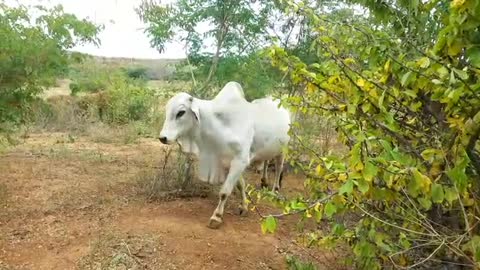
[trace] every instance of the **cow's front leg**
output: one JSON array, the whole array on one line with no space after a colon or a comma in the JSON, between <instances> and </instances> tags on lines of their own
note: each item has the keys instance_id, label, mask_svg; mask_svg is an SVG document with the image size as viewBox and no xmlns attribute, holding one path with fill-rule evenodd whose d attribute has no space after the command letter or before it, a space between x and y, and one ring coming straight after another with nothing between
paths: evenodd
<instances>
[{"instance_id":1,"label":"cow's front leg","mask_svg":"<svg viewBox=\"0 0 480 270\"><path fill-rule=\"evenodd\" d=\"M237 188L239 189L241 196L242 201L240 205L238 207L235 213L240 216L246 216L248 212L247 198L245 188L245 181L243 177L241 175L240 178L238 182L237 183Z\"/></svg>"},{"instance_id":2,"label":"cow's front leg","mask_svg":"<svg viewBox=\"0 0 480 270\"><path fill-rule=\"evenodd\" d=\"M275 158L275 178L274 183L272 189L273 192L278 192L280 189L281 179L284 166L284 156L285 155L281 154Z\"/></svg>"},{"instance_id":3,"label":"cow's front leg","mask_svg":"<svg viewBox=\"0 0 480 270\"><path fill-rule=\"evenodd\" d=\"M210 219L208 226L209 228L216 229L220 227L223 222L223 217L225 205L228 197L237 183L242 173L248 165L248 154L239 158L236 158L232 160L229 172L225 181L219 193L219 201L218 205Z\"/></svg>"}]
</instances>

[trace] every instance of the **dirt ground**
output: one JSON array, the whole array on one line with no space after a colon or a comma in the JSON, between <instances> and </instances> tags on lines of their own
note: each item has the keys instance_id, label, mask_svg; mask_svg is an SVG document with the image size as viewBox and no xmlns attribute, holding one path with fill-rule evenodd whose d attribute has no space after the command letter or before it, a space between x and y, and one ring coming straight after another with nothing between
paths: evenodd
<instances>
[{"instance_id":1,"label":"dirt ground","mask_svg":"<svg viewBox=\"0 0 480 270\"><path fill-rule=\"evenodd\" d=\"M161 144L152 139L144 139L135 144L96 143L88 138L72 138L62 133L31 134L24 142L0 155L0 269L287 269L285 254L308 254L294 242L293 228L297 219L282 219L278 233L271 235L262 235L258 216L252 211L245 218L233 214L238 198L234 194L227 204L224 225L218 230L209 229L206 225L217 203L216 195L200 198L188 198L165 201L148 201L139 190L139 175L143 175L146 170L153 170L161 162L163 153ZM334 268L335 258L328 251L316 253L310 257L321 262L322 269L340 269L337 264ZM302 178L287 174L284 181L287 190L292 191L302 186ZM250 173L246 180L252 184L259 181L260 176Z\"/></svg>"}]
</instances>

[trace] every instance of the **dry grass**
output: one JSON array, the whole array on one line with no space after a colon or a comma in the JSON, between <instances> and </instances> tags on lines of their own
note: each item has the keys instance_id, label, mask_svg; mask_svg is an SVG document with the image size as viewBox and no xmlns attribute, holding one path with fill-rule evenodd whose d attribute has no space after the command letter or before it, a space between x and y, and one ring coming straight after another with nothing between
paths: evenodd
<instances>
[{"instance_id":1,"label":"dry grass","mask_svg":"<svg viewBox=\"0 0 480 270\"><path fill-rule=\"evenodd\" d=\"M144 196L150 201L165 200L169 200L177 198L194 197L206 197L212 194L213 189L212 186L202 182L196 181L194 174L193 160L189 160L189 157L181 153L175 153L173 148L164 148L163 154L164 152L162 163L158 167L146 169L142 171L136 176L139 187L139 193Z\"/></svg>"},{"instance_id":2,"label":"dry grass","mask_svg":"<svg viewBox=\"0 0 480 270\"><path fill-rule=\"evenodd\" d=\"M6 184L2 183L0 183L0 208L5 207L7 203L8 197L7 187Z\"/></svg>"}]
</instances>

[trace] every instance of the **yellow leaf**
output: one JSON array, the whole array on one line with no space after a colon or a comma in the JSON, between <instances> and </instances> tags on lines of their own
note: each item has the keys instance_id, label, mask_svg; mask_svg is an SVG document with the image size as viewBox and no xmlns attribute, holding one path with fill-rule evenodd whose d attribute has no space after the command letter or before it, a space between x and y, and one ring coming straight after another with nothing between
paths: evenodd
<instances>
[{"instance_id":1,"label":"yellow leaf","mask_svg":"<svg viewBox=\"0 0 480 270\"><path fill-rule=\"evenodd\" d=\"M376 88L372 88L369 92L369 94L373 97L377 99L379 98L378 92L377 92Z\"/></svg>"},{"instance_id":2,"label":"yellow leaf","mask_svg":"<svg viewBox=\"0 0 480 270\"><path fill-rule=\"evenodd\" d=\"M430 62L429 58L425 57L423 57L419 59L416 64L420 67L423 68L428 68L430 64Z\"/></svg>"},{"instance_id":3,"label":"yellow leaf","mask_svg":"<svg viewBox=\"0 0 480 270\"><path fill-rule=\"evenodd\" d=\"M458 8L464 5L465 4L465 0L454 0L451 2L451 6L455 8Z\"/></svg>"},{"instance_id":4,"label":"yellow leaf","mask_svg":"<svg viewBox=\"0 0 480 270\"><path fill-rule=\"evenodd\" d=\"M388 59L384 66L384 70L388 72L389 71L390 71L391 64L391 60L389 59Z\"/></svg>"},{"instance_id":5,"label":"yellow leaf","mask_svg":"<svg viewBox=\"0 0 480 270\"><path fill-rule=\"evenodd\" d=\"M330 84L333 84L337 81L338 77L337 75L330 77L327 82Z\"/></svg>"},{"instance_id":6,"label":"yellow leaf","mask_svg":"<svg viewBox=\"0 0 480 270\"><path fill-rule=\"evenodd\" d=\"M462 116L461 118L455 117L448 117L447 119L447 123L449 123L451 128L454 127L459 128L457 129L463 130L464 128L464 119Z\"/></svg>"},{"instance_id":7,"label":"yellow leaf","mask_svg":"<svg viewBox=\"0 0 480 270\"><path fill-rule=\"evenodd\" d=\"M325 27L321 26L319 28L318 26L318 31L326 31L327 29Z\"/></svg>"},{"instance_id":8,"label":"yellow leaf","mask_svg":"<svg viewBox=\"0 0 480 270\"><path fill-rule=\"evenodd\" d=\"M409 263L408 262L405 257L404 255L400 255L399 259L399 263L401 266L405 266Z\"/></svg>"},{"instance_id":9,"label":"yellow leaf","mask_svg":"<svg viewBox=\"0 0 480 270\"><path fill-rule=\"evenodd\" d=\"M360 87L364 87L365 85L365 80L362 78L361 78L357 80L357 85Z\"/></svg>"},{"instance_id":10,"label":"yellow leaf","mask_svg":"<svg viewBox=\"0 0 480 270\"><path fill-rule=\"evenodd\" d=\"M357 163L354 168L356 171L362 171L364 168L364 166L362 162L361 161Z\"/></svg>"},{"instance_id":11,"label":"yellow leaf","mask_svg":"<svg viewBox=\"0 0 480 270\"><path fill-rule=\"evenodd\" d=\"M349 64L354 64L355 62L356 61L352 58L346 58L344 61L344 63L348 65Z\"/></svg>"},{"instance_id":12,"label":"yellow leaf","mask_svg":"<svg viewBox=\"0 0 480 270\"><path fill-rule=\"evenodd\" d=\"M316 89L315 85L311 84L313 83L308 83L307 86L307 93L310 94L314 93Z\"/></svg>"},{"instance_id":13,"label":"yellow leaf","mask_svg":"<svg viewBox=\"0 0 480 270\"><path fill-rule=\"evenodd\" d=\"M321 203L317 202L314 207L314 210L318 212L319 210L320 212L320 204Z\"/></svg>"},{"instance_id":14,"label":"yellow leaf","mask_svg":"<svg viewBox=\"0 0 480 270\"><path fill-rule=\"evenodd\" d=\"M317 175L321 176L321 174L322 176L325 172L324 168L320 165L319 164L316 168L316 171Z\"/></svg>"},{"instance_id":15,"label":"yellow leaf","mask_svg":"<svg viewBox=\"0 0 480 270\"><path fill-rule=\"evenodd\" d=\"M450 56L454 56L458 55L461 51L463 47L463 46L460 40L456 39L453 44L448 47L448 55Z\"/></svg>"},{"instance_id":16,"label":"yellow leaf","mask_svg":"<svg viewBox=\"0 0 480 270\"><path fill-rule=\"evenodd\" d=\"M421 190L425 192L425 193L429 191L432 182L430 178L427 176L421 173L415 168L413 171L414 177Z\"/></svg>"},{"instance_id":17,"label":"yellow leaf","mask_svg":"<svg viewBox=\"0 0 480 270\"><path fill-rule=\"evenodd\" d=\"M462 199L464 206L472 206L475 202L473 198L464 198Z\"/></svg>"},{"instance_id":18,"label":"yellow leaf","mask_svg":"<svg viewBox=\"0 0 480 270\"><path fill-rule=\"evenodd\" d=\"M431 173L429 174L433 176L431 177L436 177L442 173L441 164L437 163L434 163L431 168L429 173Z\"/></svg>"},{"instance_id":19,"label":"yellow leaf","mask_svg":"<svg viewBox=\"0 0 480 270\"><path fill-rule=\"evenodd\" d=\"M386 74L382 76L379 80L380 83L386 83L389 77L389 76L390 75Z\"/></svg>"},{"instance_id":20,"label":"yellow leaf","mask_svg":"<svg viewBox=\"0 0 480 270\"><path fill-rule=\"evenodd\" d=\"M347 179L347 174L343 173L342 173L338 176L338 180L342 181L346 181Z\"/></svg>"},{"instance_id":21,"label":"yellow leaf","mask_svg":"<svg viewBox=\"0 0 480 270\"><path fill-rule=\"evenodd\" d=\"M416 122L416 117L415 117L411 119L406 122L407 124L412 125Z\"/></svg>"}]
</instances>

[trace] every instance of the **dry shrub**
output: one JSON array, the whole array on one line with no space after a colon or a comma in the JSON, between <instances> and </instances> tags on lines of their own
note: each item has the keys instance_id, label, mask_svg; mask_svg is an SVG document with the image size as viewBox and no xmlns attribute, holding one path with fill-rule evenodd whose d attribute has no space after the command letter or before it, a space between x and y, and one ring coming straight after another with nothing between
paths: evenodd
<instances>
[{"instance_id":1,"label":"dry shrub","mask_svg":"<svg viewBox=\"0 0 480 270\"><path fill-rule=\"evenodd\" d=\"M212 194L212 185L198 181L194 177L195 173L192 158L182 153L175 153L173 148L163 148L164 154L164 158L159 167L152 168L142 171L137 177L140 189L140 193L146 197L148 201L161 200L169 200L177 198L194 197L206 197Z\"/></svg>"},{"instance_id":2,"label":"dry shrub","mask_svg":"<svg viewBox=\"0 0 480 270\"><path fill-rule=\"evenodd\" d=\"M140 138L145 137L152 137L153 133L155 130L150 126L142 122L134 122L119 126L114 126L108 125L102 122L96 122L87 126L84 133L94 142L99 143L106 143L129 144L138 143Z\"/></svg>"},{"instance_id":3,"label":"dry shrub","mask_svg":"<svg viewBox=\"0 0 480 270\"><path fill-rule=\"evenodd\" d=\"M346 153L347 149L338 139L338 134L335 129L335 124L329 119L325 117L317 115L309 115L298 112L295 118L294 128L291 131L291 140L289 146L290 149L288 159L304 164L308 164L310 160L310 154L315 153L321 156L331 155L333 153L337 154ZM289 164L295 166L295 164Z\"/></svg>"},{"instance_id":4,"label":"dry shrub","mask_svg":"<svg viewBox=\"0 0 480 270\"><path fill-rule=\"evenodd\" d=\"M78 98L71 96L62 95L58 96L49 97L45 102L39 100L32 109L34 118L33 120L35 124L34 128L55 131L62 131L67 130L73 132L81 132L85 130L86 126L92 122L96 121L96 108L93 106L88 106Z\"/></svg>"}]
</instances>

